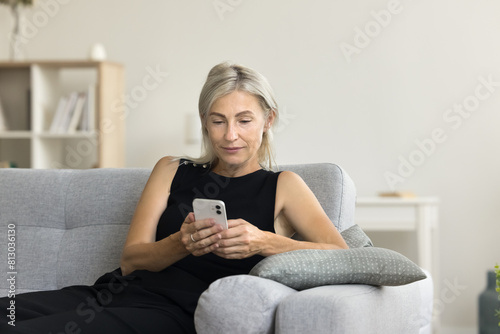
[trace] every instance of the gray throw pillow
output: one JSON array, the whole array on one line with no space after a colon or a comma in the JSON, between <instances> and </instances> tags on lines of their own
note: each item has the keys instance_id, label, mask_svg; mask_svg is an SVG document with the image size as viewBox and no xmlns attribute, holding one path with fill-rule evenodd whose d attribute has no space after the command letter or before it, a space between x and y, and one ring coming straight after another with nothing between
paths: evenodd
<instances>
[{"instance_id":1,"label":"gray throw pillow","mask_svg":"<svg viewBox=\"0 0 500 334\"><path fill-rule=\"evenodd\" d=\"M350 249L332 250L321 250L309 249L292 251L271 256L261 260L248 274L277 281L296 290L302 290L318 286L338 284L366 284L378 286L382 285L393 286L402 285L426 278L425 273L414 263L399 253L388 249L373 247L363 247Z\"/></svg>"},{"instance_id":2,"label":"gray throw pillow","mask_svg":"<svg viewBox=\"0 0 500 334\"><path fill-rule=\"evenodd\" d=\"M369 247L374 246L371 240L359 226L356 224L341 232L342 237L350 248Z\"/></svg>"}]
</instances>

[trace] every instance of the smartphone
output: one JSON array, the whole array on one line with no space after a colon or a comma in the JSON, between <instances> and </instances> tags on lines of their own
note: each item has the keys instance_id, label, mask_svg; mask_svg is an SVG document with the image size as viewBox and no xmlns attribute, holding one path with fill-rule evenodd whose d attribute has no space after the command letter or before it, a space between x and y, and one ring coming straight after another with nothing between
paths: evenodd
<instances>
[{"instance_id":1,"label":"smartphone","mask_svg":"<svg viewBox=\"0 0 500 334\"><path fill-rule=\"evenodd\" d=\"M196 221L197 220L212 218L215 220L216 224L220 224L224 229L228 229L226 210L224 202L220 200L210 199L205 199L195 198L193 201L193 208Z\"/></svg>"}]
</instances>

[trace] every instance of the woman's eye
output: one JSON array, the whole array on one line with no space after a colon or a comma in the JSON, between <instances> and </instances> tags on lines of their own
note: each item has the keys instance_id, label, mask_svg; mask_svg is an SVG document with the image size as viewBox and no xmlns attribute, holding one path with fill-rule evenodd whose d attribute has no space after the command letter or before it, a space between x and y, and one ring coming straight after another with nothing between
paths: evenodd
<instances>
[{"instance_id":1,"label":"woman's eye","mask_svg":"<svg viewBox=\"0 0 500 334\"><path fill-rule=\"evenodd\" d=\"M252 121L250 120L242 120L239 122L246 124L246 123L250 123Z\"/></svg>"}]
</instances>

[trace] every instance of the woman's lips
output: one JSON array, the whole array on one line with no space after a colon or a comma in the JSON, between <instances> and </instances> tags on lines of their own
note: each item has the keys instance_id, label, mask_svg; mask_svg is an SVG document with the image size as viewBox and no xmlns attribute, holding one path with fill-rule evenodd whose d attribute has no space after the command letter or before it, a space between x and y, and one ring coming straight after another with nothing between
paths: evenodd
<instances>
[{"instance_id":1,"label":"woman's lips","mask_svg":"<svg viewBox=\"0 0 500 334\"><path fill-rule=\"evenodd\" d=\"M227 152L228 153L236 153L243 148L239 147L223 147L223 150Z\"/></svg>"}]
</instances>

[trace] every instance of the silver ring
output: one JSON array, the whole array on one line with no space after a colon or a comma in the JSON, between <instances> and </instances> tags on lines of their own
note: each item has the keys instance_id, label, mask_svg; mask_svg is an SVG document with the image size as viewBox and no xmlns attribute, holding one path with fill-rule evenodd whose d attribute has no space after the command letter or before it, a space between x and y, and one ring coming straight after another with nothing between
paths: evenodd
<instances>
[{"instance_id":1,"label":"silver ring","mask_svg":"<svg viewBox=\"0 0 500 334\"><path fill-rule=\"evenodd\" d=\"M193 238L193 234L190 234L191 241L192 240L195 244L196 240Z\"/></svg>"}]
</instances>

